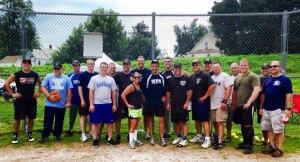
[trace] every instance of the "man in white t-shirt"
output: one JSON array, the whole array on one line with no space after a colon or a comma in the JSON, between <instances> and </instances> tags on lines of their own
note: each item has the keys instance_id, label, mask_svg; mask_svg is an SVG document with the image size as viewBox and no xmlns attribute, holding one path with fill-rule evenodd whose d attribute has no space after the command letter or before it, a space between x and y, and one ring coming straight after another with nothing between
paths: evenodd
<instances>
[{"instance_id":1,"label":"man in white t-shirt","mask_svg":"<svg viewBox=\"0 0 300 162\"><path fill-rule=\"evenodd\" d=\"M212 75L212 79L213 79L216 85L216 86L210 97L211 105L211 119L214 125L215 131L215 135L219 137L217 138L216 139L214 149L218 150L223 148L223 145L222 140L223 142L224 127L223 123L227 121L228 114L227 109L227 102L230 96L232 87L232 82L229 75L227 73L223 72L222 73L221 63L219 62L215 62L214 64L213 62L213 67L214 75Z\"/></svg>"}]
</instances>

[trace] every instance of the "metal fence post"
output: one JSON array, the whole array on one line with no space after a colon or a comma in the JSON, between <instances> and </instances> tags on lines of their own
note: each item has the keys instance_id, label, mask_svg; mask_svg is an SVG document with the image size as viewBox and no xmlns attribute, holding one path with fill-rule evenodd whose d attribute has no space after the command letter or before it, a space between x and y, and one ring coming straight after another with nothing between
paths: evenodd
<instances>
[{"instance_id":1,"label":"metal fence post","mask_svg":"<svg viewBox=\"0 0 300 162\"><path fill-rule=\"evenodd\" d=\"M155 19L156 13L154 12L152 12L152 45L151 58L154 59L155 59Z\"/></svg>"},{"instance_id":2,"label":"metal fence post","mask_svg":"<svg viewBox=\"0 0 300 162\"><path fill-rule=\"evenodd\" d=\"M286 58L287 50L288 32L287 33L288 27L288 12L286 11L284 11L282 19L282 44L281 42L282 50L281 60L282 66L282 72L285 76L286 72Z\"/></svg>"}]
</instances>

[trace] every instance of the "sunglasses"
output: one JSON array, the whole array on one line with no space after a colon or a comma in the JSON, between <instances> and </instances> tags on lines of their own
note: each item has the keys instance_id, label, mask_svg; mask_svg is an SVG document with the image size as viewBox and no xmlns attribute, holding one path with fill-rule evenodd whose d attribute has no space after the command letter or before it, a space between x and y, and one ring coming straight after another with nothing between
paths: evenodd
<instances>
[{"instance_id":1,"label":"sunglasses","mask_svg":"<svg viewBox=\"0 0 300 162\"><path fill-rule=\"evenodd\" d=\"M272 67L272 65L268 67L272 68L281 67L278 65L273 65Z\"/></svg>"},{"instance_id":2,"label":"sunglasses","mask_svg":"<svg viewBox=\"0 0 300 162\"><path fill-rule=\"evenodd\" d=\"M135 78L141 78L139 77L132 77Z\"/></svg>"}]
</instances>

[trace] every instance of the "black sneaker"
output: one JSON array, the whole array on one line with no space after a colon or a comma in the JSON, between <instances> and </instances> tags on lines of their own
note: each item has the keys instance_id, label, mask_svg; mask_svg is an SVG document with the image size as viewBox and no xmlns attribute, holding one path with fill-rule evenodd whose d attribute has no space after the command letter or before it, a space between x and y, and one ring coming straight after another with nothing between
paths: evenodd
<instances>
[{"instance_id":1,"label":"black sneaker","mask_svg":"<svg viewBox=\"0 0 300 162\"><path fill-rule=\"evenodd\" d=\"M74 135L74 132L70 130L68 130L64 136L65 137L69 137Z\"/></svg>"},{"instance_id":2,"label":"black sneaker","mask_svg":"<svg viewBox=\"0 0 300 162\"><path fill-rule=\"evenodd\" d=\"M231 142L231 137L227 137L225 140L225 142Z\"/></svg>"},{"instance_id":3,"label":"black sneaker","mask_svg":"<svg viewBox=\"0 0 300 162\"><path fill-rule=\"evenodd\" d=\"M116 145L116 143L117 142L113 141L113 139L111 139L107 141L108 146L109 145L113 145L112 146Z\"/></svg>"},{"instance_id":4,"label":"black sneaker","mask_svg":"<svg viewBox=\"0 0 300 162\"><path fill-rule=\"evenodd\" d=\"M47 139L48 141L48 137L44 137L42 136L40 140L39 139L38 143L42 143L46 141Z\"/></svg>"},{"instance_id":5,"label":"black sneaker","mask_svg":"<svg viewBox=\"0 0 300 162\"><path fill-rule=\"evenodd\" d=\"M214 147L214 150L219 150L223 149L223 144L221 143L216 143Z\"/></svg>"},{"instance_id":6,"label":"black sneaker","mask_svg":"<svg viewBox=\"0 0 300 162\"><path fill-rule=\"evenodd\" d=\"M120 135L117 135L116 139L115 144L120 144L121 140L121 139ZM107 139L108 141L108 138Z\"/></svg>"},{"instance_id":7,"label":"black sneaker","mask_svg":"<svg viewBox=\"0 0 300 162\"><path fill-rule=\"evenodd\" d=\"M27 139L29 142L33 142L34 140L33 135L32 134L28 134Z\"/></svg>"},{"instance_id":8,"label":"black sneaker","mask_svg":"<svg viewBox=\"0 0 300 162\"><path fill-rule=\"evenodd\" d=\"M170 138L172 136L168 133L164 133L163 138Z\"/></svg>"},{"instance_id":9,"label":"black sneaker","mask_svg":"<svg viewBox=\"0 0 300 162\"><path fill-rule=\"evenodd\" d=\"M93 146L94 148L98 148L99 146L99 141L96 139L94 139L93 142Z\"/></svg>"},{"instance_id":10,"label":"black sneaker","mask_svg":"<svg viewBox=\"0 0 300 162\"><path fill-rule=\"evenodd\" d=\"M104 138L106 140L108 140L108 135L106 134Z\"/></svg>"},{"instance_id":11,"label":"black sneaker","mask_svg":"<svg viewBox=\"0 0 300 162\"><path fill-rule=\"evenodd\" d=\"M59 141L63 139L59 136L54 136L54 140L55 139Z\"/></svg>"},{"instance_id":12,"label":"black sneaker","mask_svg":"<svg viewBox=\"0 0 300 162\"><path fill-rule=\"evenodd\" d=\"M243 143L239 143L241 144L237 144L239 145L234 148L238 149L245 149L247 146Z\"/></svg>"},{"instance_id":13,"label":"black sneaker","mask_svg":"<svg viewBox=\"0 0 300 162\"><path fill-rule=\"evenodd\" d=\"M246 154L251 154L255 151L253 151L253 147L248 146L248 147L245 148L243 153Z\"/></svg>"},{"instance_id":14,"label":"black sneaker","mask_svg":"<svg viewBox=\"0 0 300 162\"><path fill-rule=\"evenodd\" d=\"M16 135L15 134L12 138L12 143L14 144L18 143L18 136Z\"/></svg>"}]
</instances>

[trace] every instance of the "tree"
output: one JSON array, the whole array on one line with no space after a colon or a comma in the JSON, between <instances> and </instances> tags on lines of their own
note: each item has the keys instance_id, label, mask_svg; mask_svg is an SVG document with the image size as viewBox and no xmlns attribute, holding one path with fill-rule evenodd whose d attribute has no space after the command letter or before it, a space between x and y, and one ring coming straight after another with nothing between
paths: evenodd
<instances>
[{"instance_id":1,"label":"tree","mask_svg":"<svg viewBox=\"0 0 300 162\"><path fill-rule=\"evenodd\" d=\"M20 10L23 10L25 12L33 12L32 7L32 2L29 0L25 2L22 0L0 0L0 7L7 10L16 10L14 11L5 11L5 13L0 15L0 58L3 58L4 56L11 55L20 55L20 37L21 19L21 15ZM36 15L32 14L25 14L25 31L26 41L25 48L27 48L27 50L31 50L34 48L39 48L40 46L37 33L36 31L35 24L31 21L29 19L30 17L34 17Z\"/></svg>"},{"instance_id":2,"label":"tree","mask_svg":"<svg viewBox=\"0 0 300 162\"><path fill-rule=\"evenodd\" d=\"M190 51L199 41L207 32L208 34L208 30L205 26L201 25L197 25L197 20L199 19L195 19L191 22L190 26L185 26L185 25L181 28L177 25L174 26L174 31L176 35L176 39L177 45L175 45L175 49L174 51L176 55L177 56L182 55L186 55L186 52Z\"/></svg>"},{"instance_id":3,"label":"tree","mask_svg":"<svg viewBox=\"0 0 300 162\"><path fill-rule=\"evenodd\" d=\"M128 42L126 48L126 57L133 60L137 58L137 57L141 55L144 56L145 59L151 59L152 45L152 33L153 32L149 31L149 27L143 21L141 22L140 22L135 26L132 27L133 31L131 37L128 37L127 40ZM160 49L156 48L155 53L155 58L160 53ZM157 47L157 41L155 44L156 44Z\"/></svg>"}]
</instances>

